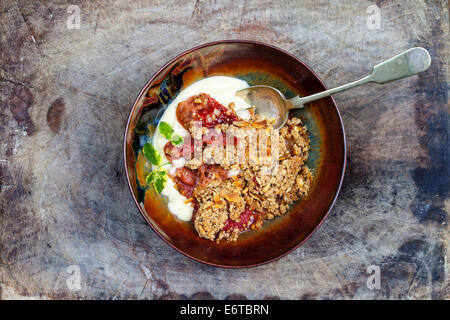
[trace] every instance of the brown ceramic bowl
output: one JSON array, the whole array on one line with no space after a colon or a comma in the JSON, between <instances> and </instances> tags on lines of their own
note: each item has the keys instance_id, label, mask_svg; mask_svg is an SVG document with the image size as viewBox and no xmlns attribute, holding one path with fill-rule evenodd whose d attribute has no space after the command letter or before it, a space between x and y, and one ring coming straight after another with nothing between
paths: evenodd
<instances>
[{"instance_id":1,"label":"brown ceramic bowl","mask_svg":"<svg viewBox=\"0 0 450 320\"><path fill-rule=\"evenodd\" d=\"M152 76L140 93L131 110L125 131L124 146L125 165L128 183L135 202L139 210L152 229L173 248L193 259L214 266L233 268L257 266L277 259L289 253L306 241L325 219L334 203L340 189L344 173L346 160L346 144L344 130L340 115L334 100L330 97L315 101L305 108L295 111L296 115L302 117L307 125L311 140L311 151L307 165L314 170L314 182L309 195L295 203L287 214L264 224L261 230L244 232L236 242L226 242L216 243L199 237L190 223L181 221L169 212L163 198L151 189L142 189L139 182L143 177L143 163L137 154L142 140L141 135L149 135L148 124L155 125L167 105L179 92L192 83L206 77L218 75L227 75L246 80L250 85L263 84L274 86L289 97L299 94L303 96L313 94L326 89L326 87L316 74L303 62L285 51L267 44L251 41L220 41L202 45L189 50L170 60Z\"/></svg>"}]
</instances>

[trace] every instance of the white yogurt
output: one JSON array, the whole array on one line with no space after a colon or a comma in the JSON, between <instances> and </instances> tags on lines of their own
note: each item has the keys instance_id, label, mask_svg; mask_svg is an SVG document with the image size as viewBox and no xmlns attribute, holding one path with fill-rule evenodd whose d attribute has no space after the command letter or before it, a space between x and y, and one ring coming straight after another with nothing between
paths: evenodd
<instances>
[{"instance_id":1,"label":"white yogurt","mask_svg":"<svg viewBox=\"0 0 450 320\"><path fill-rule=\"evenodd\" d=\"M160 120L166 122L172 126L174 133L183 137L188 134L187 130L178 122L176 115L176 110L179 103L192 96L202 93L208 94L214 99L226 107L233 101L235 105L234 109L238 116L244 119L248 119L250 115L247 109L251 107L246 101L239 97L235 96L236 91L246 88L249 86L245 81L235 78L226 76L212 76L198 81L185 88L169 105ZM162 192L162 195L166 196L168 200L168 207L171 212L180 219L186 221L190 221L193 213L193 207L189 204L184 202L188 199L180 194L175 188L174 182L169 177L166 186ZM164 146L169 141L156 130L152 142L154 146L162 156L164 162L168 161L164 153ZM174 174L176 168L183 167L185 163L183 158L173 160L172 164L167 166L168 173Z\"/></svg>"}]
</instances>

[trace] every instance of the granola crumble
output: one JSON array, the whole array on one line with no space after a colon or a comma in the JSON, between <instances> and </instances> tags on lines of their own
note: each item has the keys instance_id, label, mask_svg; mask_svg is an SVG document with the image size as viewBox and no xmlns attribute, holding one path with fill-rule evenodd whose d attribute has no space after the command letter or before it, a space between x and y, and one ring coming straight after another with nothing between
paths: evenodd
<instances>
[{"instance_id":1,"label":"granola crumble","mask_svg":"<svg viewBox=\"0 0 450 320\"><path fill-rule=\"evenodd\" d=\"M230 241L236 240L241 232L250 229L256 230L262 226L264 221L286 214L290 204L302 197L307 195L310 189L313 177L311 170L305 164L308 158L310 143L306 127L299 118L291 117L279 131L270 126L274 119L265 119L254 113L254 109L250 110L251 119L245 120L237 117L232 104L227 109L205 93L189 98L178 105L177 114L179 122L190 132L191 138L184 147L188 149L191 156L195 153L204 154L202 159L192 157L186 161L185 166L177 169L172 178L178 191L189 198L188 202L194 207L193 225L199 236L212 241L219 241L223 239ZM169 143L165 151L168 158L181 157L181 151ZM264 153L253 152L251 146L267 147ZM196 127L195 121L202 121L203 127ZM237 161L243 156L247 161Z\"/></svg>"}]
</instances>

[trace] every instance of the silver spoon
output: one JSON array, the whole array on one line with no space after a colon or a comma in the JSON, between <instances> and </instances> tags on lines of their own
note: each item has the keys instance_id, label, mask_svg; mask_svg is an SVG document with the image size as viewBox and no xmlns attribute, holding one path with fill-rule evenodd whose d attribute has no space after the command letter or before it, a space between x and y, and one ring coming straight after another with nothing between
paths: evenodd
<instances>
[{"instance_id":1,"label":"silver spoon","mask_svg":"<svg viewBox=\"0 0 450 320\"><path fill-rule=\"evenodd\" d=\"M269 119L277 118L273 125L275 129L281 128L287 120L289 109L300 108L304 107L305 103L311 102L331 95L369 82L373 82L382 84L391 81L411 76L426 70L431 65L431 58L427 50L420 47L410 49L374 66L370 74L359 80L331 89L305 97L297 96L287 100L280 91L270 86L260 85L254 86L237 91L236 95L247 101L250 105L255 106L255 112Z\"/></svg>"}]
</instances>

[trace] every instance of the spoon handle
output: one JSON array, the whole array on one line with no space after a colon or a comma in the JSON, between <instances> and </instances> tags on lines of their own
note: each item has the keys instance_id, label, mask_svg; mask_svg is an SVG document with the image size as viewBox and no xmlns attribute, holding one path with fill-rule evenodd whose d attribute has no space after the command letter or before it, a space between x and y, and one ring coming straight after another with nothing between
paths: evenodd
<instances>
[{"instance_id":1,"label":"spoon handle","mask_svg":"<svg viewBox=\"0 0 450 320\"><path fill-rule=\"evenodd\" d=\"M369 82L373 82L383 84L395 80L411 76L426 70L431 65L431 57L426 49L420 47L416 47L410 49L374 66L371 73L363 78L353 82L331 89L319 93L304 97L297 96L288 100L293 104L288 109L303 107L305 103L317 100L331 95Z\"/></svg>"}]
</instances>

